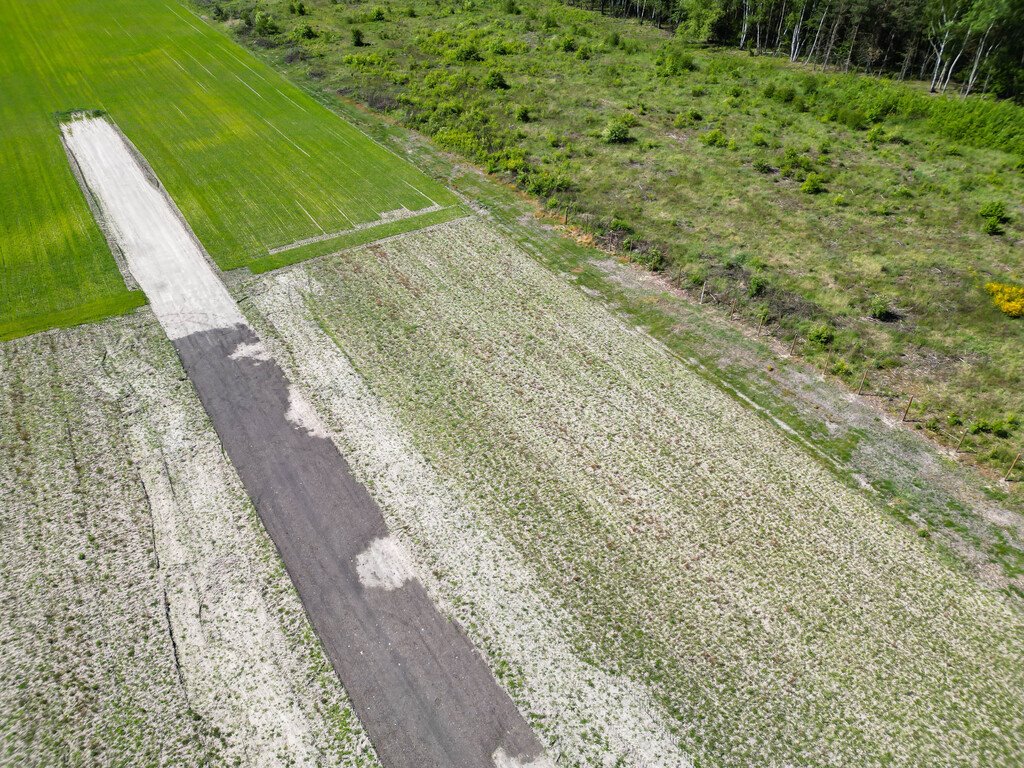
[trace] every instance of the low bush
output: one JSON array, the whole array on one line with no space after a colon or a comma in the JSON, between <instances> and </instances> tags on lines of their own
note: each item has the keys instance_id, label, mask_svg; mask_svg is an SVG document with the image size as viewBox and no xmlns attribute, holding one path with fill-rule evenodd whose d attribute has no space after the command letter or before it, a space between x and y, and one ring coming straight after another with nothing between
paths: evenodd
<instances>
[{"instance_id":1,"label":"low bush","mask_svg":"<svg viewBox=\"0 0 1024 768\"><path fill-rule=\"evenodd\" d=\"M835 340L835 333L833 328L826 324L819 324L811 328L808 334L808 340L813 343L823 346L828 346Z\"/></svg>"},{"instance_id":2,"label":"low bush","mask_svg":"<svg viewBox=\"0 0 1024 768\"><path fill-rule=\"evenodd\" d=\"M682 75L688 72L697 70L697 64L692 54L669 45L661 51L656 60L656 70L662 77L670 77Z\"/></svg>"},{"instance_id":3,"label":"low bush","mask_svg":"<svg viewBox=\"0 0 1024 768\"><path fill-rule=\"evenodd\" d=\"M502 73L497 71L491 71L487 76L485 80L485 85L488 89L495 90L506 90L510 87Z\"/></svg>"},{"instance_id":4,"label":"low bush","mask_svg":"<svg viewBox=\"0 0 1024 768\"><path fill-rule=\"evenodd\" d=\"M1024 317L1024 287L1011 284L996 282L987 282L985 287L991 296L996 307L1006 314L1012 317Z\"/></svg>"},{"instance_id":5,"label":"low bush","mask_svg":"<svg viewBox=\"0 0 1024 768\"><path fill-rule=\"evenodd\" d=\"M1005 203L1001 201L990 201L981 207L979 214L984 218L994 220L1000 224L1008 223L1010 219L1006 209Z\"/></svg>"},{"instance_id":6,"label":"low bush","mask_svg":"<svg viewBox=\"0 0 1024 768\"><path fill-rule=\"evenodd\" d=\"M994 218L986 218L984 221L983 230L985 234L996 236L1004 234L1005 230L999 220Z\"/></svg>"},{"instance_id":7,"label":"low bush","mask_svg":"<svg viewBox=\"0 0 1024 768\"><path fill-rule=\"evenodd\" d=\"M605 143L614 144L623 144L628 143L634 140L630 132L629 126L620 118L610 121L602 133L602 138Z\"/></svg>"},{"instance_id":8,"label":"low bush","mask_svg":"<svg viewBox=\"0 0 1024 768\"><path fill-rule=\"evenodd\" d=\"M700 137L700 141L707 146L716 147L724 147L728 146L728 140L724 133L719 129L713 129L704 133Z\"/></svg>"},{"instance_id":9,"label":"low bush","mask_svg":"<svg viewBox=\"0 0 1024 768\"><path fill-rule=\"evenodd\" d=\"M477 62L482 60L482 56L476 44L472 42L464 42L451 52L450 57L453 61L461 63Z\"/></svg>"}]
</instances>

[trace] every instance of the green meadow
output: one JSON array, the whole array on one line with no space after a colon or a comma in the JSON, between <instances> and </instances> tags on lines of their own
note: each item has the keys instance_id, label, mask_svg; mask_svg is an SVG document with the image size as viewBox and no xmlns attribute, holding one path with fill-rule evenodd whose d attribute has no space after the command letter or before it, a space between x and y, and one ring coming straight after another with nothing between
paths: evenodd
<instances>
[{"instance_id":1,"label":"green meadow","mask_svg":"<svg viewBox=\"0 0 1024 768\"><path fill-rule=\"evenodd\" d=\"M455 204L456 197L340 118L181 5L150 0L42 0L0 6L0 339L96 319L130 310L145 301L140 292L129 292L70 170L60 139L59 119L75 110L103 110L144 155L212 257L225 270L247 265L279 246L372 223L385 212L404 207L412 211Z\"/></svg>"}]
</instances>

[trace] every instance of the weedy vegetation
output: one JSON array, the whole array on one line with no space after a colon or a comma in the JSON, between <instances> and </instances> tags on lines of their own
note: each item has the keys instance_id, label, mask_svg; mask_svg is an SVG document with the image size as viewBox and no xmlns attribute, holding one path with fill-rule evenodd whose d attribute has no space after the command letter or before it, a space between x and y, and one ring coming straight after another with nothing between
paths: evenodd
<instances>
[{"instance_id":1,"label":"weedy vegetation","mask_svg":"<svg viewBox=\"0 0 1024 768\"><path fill-rule=\"evenodd\" d=\"M251 26L252 3L233 0L199 4L262 56L323 99L352 98L430 136L442 147L523 188L590 241L660 271L679 287L700 294L784 342L799 339L806 359L856 386L867 370L875 391L914 393L931 416L920 427L951 445L959 438L949 421L994 418L1024 410L1024 326L992 304L984 285L991 281L1019 284L1024 191L1024 108L1008 102L930 94L926 85L826 70L778 58L689 43L667 30L543 0L510 4L489 0L418 3L412 15L392 11L376 21L363 5L345 0L309 3L303 21L319 30L312 42L297 36L298 20L277 0L259 4L282 23L278 34L262 36ZM1004 468L1014 452L1011 438L979 442L974 457ZM747 286L755 273L768 279L767 288L752 296ZM353 48L347 31L358 24L367 45ZM809 336L823 324L833 329L827 345ZM491 73L498 71L508 89L489 87Z\"/></svg>"}]
</instances>

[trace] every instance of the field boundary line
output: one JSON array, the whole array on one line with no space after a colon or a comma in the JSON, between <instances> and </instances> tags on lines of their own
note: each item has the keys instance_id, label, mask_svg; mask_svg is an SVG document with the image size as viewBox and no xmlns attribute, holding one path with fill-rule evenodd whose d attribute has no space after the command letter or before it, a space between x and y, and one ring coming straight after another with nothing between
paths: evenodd
<instances>
[{"instance_id":1,"label":"field boundary line","mask_svg":"<svg viewBox=\"0 0 1024 768\"><path fill-rule=\"evenodd\" d=\"M404 207L381 213L378 219L358 224L346 229L333 231L301 239L288 244L268 249L268 254L274 255L292 250L315 243L322 242L381 225L447 209L454 206L442 206L435 203L431 206L417 210L411 210Z\"/></svg>"}]
</instances>

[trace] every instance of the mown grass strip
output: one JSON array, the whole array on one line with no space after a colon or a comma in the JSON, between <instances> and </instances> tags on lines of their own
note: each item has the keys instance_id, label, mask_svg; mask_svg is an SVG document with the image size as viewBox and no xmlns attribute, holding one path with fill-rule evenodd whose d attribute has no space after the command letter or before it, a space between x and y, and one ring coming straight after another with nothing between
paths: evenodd
<instances>
[{"instance_id":1,"label":"mown grass strip","mask_svg":"<svg viewBox=\"0 0 1024 768\"><path fill-rule=\"evenodd\" d=\"M414 231L450 221L470 214L469 208L461 204L382 224L341 234L337 237L270 255L252 261L249 265L252 272L258 274L299 262L306 259L329 254L389 237Z\"/></svg>"},{"instance_id":2,"label":"mown grass strip","mask_svg":"<svg viewBox=\"0 0 1024 768\"><path fill-rule=\"evenodd\" d=\"M50 329L71 327L129 313L147 303L144 293L136 290L124 292L56 312L48 312L26 317L21 317L0 323L0 342Z\"/></svg>"}]
</instances>

